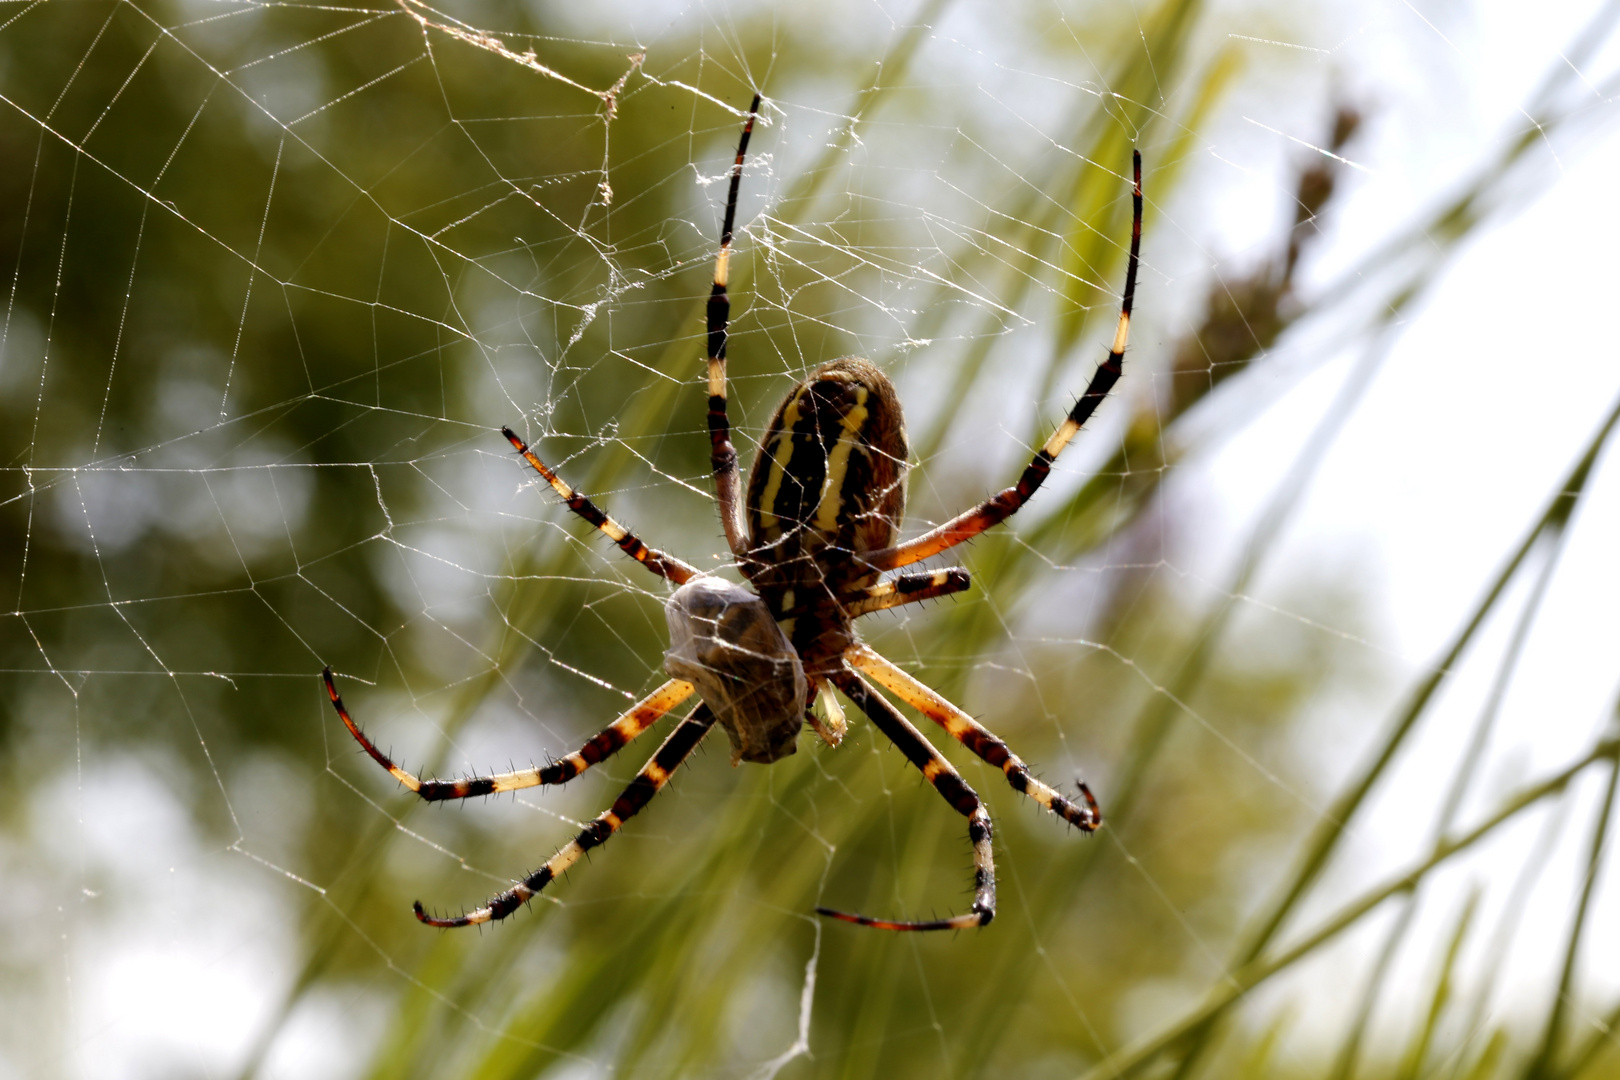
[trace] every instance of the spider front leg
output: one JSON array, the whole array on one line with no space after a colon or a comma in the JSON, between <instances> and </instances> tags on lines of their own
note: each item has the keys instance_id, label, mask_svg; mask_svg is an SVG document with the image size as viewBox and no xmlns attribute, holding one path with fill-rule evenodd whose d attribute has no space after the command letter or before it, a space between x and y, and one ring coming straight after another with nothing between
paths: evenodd
<instances>
[{"instance_id":1,"label":"spider front leg","mask_svg":"<svg viewBox=\"0 0 1620 1080\"><path fill-rule=\"evenodd\" d=\"M452 780L422 780L397 765L364 734L346 709L337 690L331 669L327 667L322 674L331 700L344 725L366 753L407 788L430 802L490 795L536 786L565 783L618 751L691 696L696 689L690 683L676 679L668 681L597 734L580 749L544 767L496 775Z\"/></svg>"},{"instance_id":2,"label":"spider front leg","mask_svg":"<svg viewBox=\"0 0 1620 1080\"><path fill-rule=\"evenodd\" d=\"M484 907L458 917L442 918L428 915L419 901L412 904L416 917L427 925L444 928L474 925L503 919L541 891L588 851L606 842L627 820L635 815L661 790L677 767L683 763L714 725L715 718L706 705L701 704L667 738L609 810L598 816L539 869L511 888L492 898Z\"/></svg>"},{"instance_id":3,"label":"spider front leg","mask_svg":"<svg viewBox=\"0 0 1620 1080\"><path fill-rule=\"evenodd\" d=\"M730 437L727 398L726 356L730 305L728 293L729 263L737 203L746 152L762 97L755 93L741 136L732 172L711 294L707 304L707 336L708 420L711 442L711 465L716 484L719 515L729 548L738 559L744 559L748 552L747 532L744 524L737 453Z\"/></svg>"},{"instance_id":4,"label":"spider front leg","mask_svg":"<svg viewBox=\"0 0 1620 1080\"><path fill-rule=\"evenodd\" d=\"M603 533L627 554L656 574L680 586L699 574L697 569L677 558L650 547L623 526L599 509L590 499L567 484L536 455L526 443L509 428L503 427L502 432L515 448L564 500L569 509Z\"/></svg>"},{"instance_id":5,"label":"spider front leg","mask_svg":"<svg viewBox=\"0 0 1620 1080\"><path fill-rule=\"evenodd\" d=\"M1093 794L1083 782L1078 785L1084 804L1080 806L1064 798L1053 788L1034 777L1024 762L1000 739L938 693L863 644L857 644L845 653L845 659L851 666L866 673L905 702L939 724L954 738L987 763L1002 770L1011 787L1087 833L1094 832L1102 823L1101 813Z\"/></svg>"},{"instance_id":6,"label":"spider front leg","mask_svg":"<svg viewBox=\"0 0 1620 1080\"><path fill-rule=\"evenodd\" d=\"M897 922L817 907L818 914L859 925L894 931L918 931L964 929L988 925L995 916L995 886L991 821L977 795L920 732L864 680L847 669L831 676L831 681L892 741L953 808L968 818L968 830L974 853L974 898L970 914L929 921Z\"/></svg>"},{"instance_id":7,"label":"spider front leg","mask_svg":"<svg viewBox=\"0 0 1620 1080\"><path fill-rule=\"evenodd\" d=\"M1084 425L1121 376L1138 273L1143 204L1140 153L1133 151L1133 221L1126 280L1119 320L1111 350L1064 421L1032 459L1017 483L946 523L910 541L862 556L863 563L875 571L886 571L920 561L976 537L1016 513L1042 485L1057 457Z\"/></svg>"}]
</instances>

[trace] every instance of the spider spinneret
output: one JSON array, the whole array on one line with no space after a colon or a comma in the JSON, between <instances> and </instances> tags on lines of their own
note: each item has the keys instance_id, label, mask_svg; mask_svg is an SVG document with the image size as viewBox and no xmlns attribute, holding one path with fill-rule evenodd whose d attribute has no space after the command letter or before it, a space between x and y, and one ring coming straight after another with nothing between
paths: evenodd
<instances>
[{"instance_id":1,"label":"spider spinneret","mask_svg":"<svg viewBox=\"0 0 1620 1080\"><path fill-rule=\"evenodd\" d=\"M762 98L754 96L734 161L707 317L708 426L719 516L732 555L752 590L700 572L690 564L649 546L571 487L508 427L501 432L569 507L650 571L678 586L665 608L672 641L664 665L671 678L574 752L542 768L452 781L420 780L380 751L349 716L328 667L324 683L341 720L366 753L425 801L443 801L566 782L612 755L695 694L700 701L674 729L618 799L539 869L475 910L456 917L434 917L415 904L418 919L439 928L473 925L506 918L642 809L717 723L728 733L737 762L771 763L795 752L797 737L807 722L829 746L838 746L845 724L832 688L849 698L967 821L974 854L974 898L968 914L925 921L892 921L817 907L819 914L864 926L905 932L986 926L996 914L991 819L979 797L929 741L873 686L874 682L934 722L1045 809L1089 834L1102 824L1097 802L1082 782L1076 804L1036 777L1006 743L936 692L859 641L853 621L864 614L964 591L971 583L966 569L901 570L971 539L1015 514L1041 486L1056 459L1121 377L1137 277L1143 205L1140 154L1133 153L1133 218L1125 287L1112 348L1063 422L1032 459L1015 485L913 540L900 542L910 455L900 403L888 378L869 361L847 357L820 365L782 400L761 440L744 501L727 411L728 276L736 208L745 155Z\"/></svg>"}]
</instances>

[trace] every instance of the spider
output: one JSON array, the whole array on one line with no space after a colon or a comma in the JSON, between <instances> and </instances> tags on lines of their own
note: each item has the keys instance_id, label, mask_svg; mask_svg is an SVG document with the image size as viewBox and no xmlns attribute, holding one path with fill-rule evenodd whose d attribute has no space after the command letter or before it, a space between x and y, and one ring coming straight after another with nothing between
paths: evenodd
<instances>
[{"instance_id":1,"label":"spider","mask_svg":"<svg viewBox=\"0 0 1620 1080\"><path fill-rule=\"evenodd\" d=\"M974 897L969 914L925 921L893 921L819 907L818 915L895 932L987 926L996 914L991 818L975 792L925 737L873 686L875 682L934 722L1047 810L1089 834L1102 824L1097 801L1081 782L1079 805L1036 778L1007 744L943 697L862 643L852 624L861 615L966 590L970 575L961 567L885 575L966 542L1015 514L1041 486L1053 463L1120 378L1137 278L1143 204L1140 153L1133 153L1133 221L1125 288L1113 347L1062 424L1035 455L1015 485L913 540L898 542L905 501L908 445L899 401L887 376L864 359L844 358L821 365L785 397L764 432L744 501L727 412L728 271L738 194L747 148L762 98L754 96L734 161L707 317L708 425L719 515L729 549L753 590L723 581L645 543L569 485L508 427L501 432L569 507L647 569L677 586L665 609L672 639L664 664L671 678L574 752L543 767L457 780L423 780L399 767L364 734L342 703L329 666L322 677L340 719L367 754L426 802L461 799L568 781L617 752L695 694L700 702L673 730L617 800L542 866L477 909L452 918L430 915L418 901L415 916L430 927L458 927L505 919L591 850L603 844L651 800L718 722L731 739L733 762L771 763L795 752L797 737L806 722L830 747L838 745L847 727L833 687L854 703L967 821L974 861Z\"/></svg>"}]
</instances>

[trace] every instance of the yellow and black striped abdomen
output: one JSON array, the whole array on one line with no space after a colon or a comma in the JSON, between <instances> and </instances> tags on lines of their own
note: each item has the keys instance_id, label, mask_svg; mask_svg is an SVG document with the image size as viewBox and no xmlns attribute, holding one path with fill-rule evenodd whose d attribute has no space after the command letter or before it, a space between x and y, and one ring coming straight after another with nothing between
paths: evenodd
<instances>
[{"instance_id":1,"label":"yellow and black striped abdomen","mask_svg":"<svg viewBox=\"0 0 1620 1080\"><path fill-rule=\"evenodd\" d=\"M897 539L904 511L908 447L900 405L888 377L866 360L846 358L822 365L787 395L769 425L749 480L747 508L753 583L770 604L793 592L784 607L810 602L827 591L837 594L872 583L877 576L860 563L859 554L890 547Z\"/></svg>"}]
</instances>

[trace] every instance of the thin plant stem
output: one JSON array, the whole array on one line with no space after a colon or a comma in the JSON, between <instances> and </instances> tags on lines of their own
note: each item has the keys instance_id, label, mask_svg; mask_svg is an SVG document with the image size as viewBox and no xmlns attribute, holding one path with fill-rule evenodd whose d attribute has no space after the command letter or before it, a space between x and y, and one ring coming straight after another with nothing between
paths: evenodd
<instances>
[{"instance_id":1,"label":"thin plant stem","mask_svg":"<svg viewBox=\"0 0 1620 1080\"><path fill-rule=\"evenodd\" d=\"M1492 582L1427 678L1412 693L1374 756L1329 809L1309 842L1287 886L1240 950L1234 968L1239 971L1247 970L1255 963L1320 874L1344 834L1346 826L1365 801L1373 786L1380 780L1446 678L1451 674L1544 532L1563 529L1579 503L1595 463L1620 418L1620 400L1615 402L1583 454ZM1187 1051L1177 1075L1186 1075L1210 1035L1209 1028L1201 1028L1186 1039Z\"/></svg>"},{"instance_id":2,"label":"thin plant stem","mask_svg":"<svg viewBox=\"0 0 1620 1080\"><path fill-rule=\"evenodd\" d=\"M1391 897L1409 891L1435 869L1492 834L1495 830L1547 797L1561 793L1583 771L1598 761L1612 761L1620 752L1620 739L1607 739L1566 769L1512 797L1498 812L1472 830L1457 837L1443 840L1425 860L1397 877L1366 892L1271 959L1258 958L1224 977L1216 990L1198 1008L1170 1028L1104 1060L1083 1075L1085 1080L1134 1076L1160 1055L1201 1031L1224 1014L1247 993L1281 971L1285 971L1357 923Z\"/></svg>"},{"instance_id":3,"label":"thin plant stem","mask_svg":"<svg viewBox=\"0 0 1620 1080\"><path fill-rule=\"evenodd\" d=\"M1598 878L1617 789L1620 785L1620 764L1611 763L1610 777L1603 801L1597 815L1582 888L1568 940L1557 989L1553 999L1540 1046L1525 1071L1528 1080L1539 1080L1556 1075L1553 1063L1567 1023L1576 964L1585 930L1591 897ZM1620 719L1620 706L1617 706L1617 719Z\"/></svg>"},{"instance_id":4,"label":"thin plant stem","mask_svg":"<svg viewBox=\"0 0 1620 1080\"><path fill-rule=\"evenodd\" d=\"M1444 681L1451 674L1525 560L1545 531L1563 529L1581 498L1595 462L1620 419L1620 401L1616 402L1587 446L1585 453L1561 484L1536 521L1496 577L1429 676L1416 688L1374 757L1326 815L1288 887L1241 952L1241 964L1253 960L1274 937L1337 846L1350 819L1361 806L1373 785L1379 780Z\"/></svg>"},{"instance_id":5,"label":"thin plant stem","mask_svg":"<svg viewBox=\"0 0 1620 1080\"><path fill-rule=\"evenodd\" d=\"M1402 1067L1396 1075L1396 1080L1415 1080L1424 1074L1423 1065L1428 1056L1448 1004L1451 998L1457 962L1482 896L1482 887L1476 884L1470 893L1458 918L1442 962L1428 1012ZM1408 911L1416 905L1408 904Z\"/></svg>"},{"instance_id":6,"label":"thin plant stem","mask_svg":"<svg viewBox=\"0 0 1620 1080\"><path fill-rule=\"evenodd\" d=\"M1455 771L1431 834L1436 841L1453 827L1463 799L1476 774L1485 748L1494 730L1506 692L1519 665L1532 628L1539 613L1569 532L1558 528L1549 542L1550 548L1529 594L1519 613L1485 703L1475 723L1467 748ZM1391 929L1367 982L1355 1017L1331 1074L1332 1080L1348 1080L1353 1074L1374 1004L1379 1000L1393 960L1413 922L1419 897L1415 894L1403 900L1403 909Z\"/></svg>"},{"instance_id":7,"label":"thin plant stem","mask_svg":"<svg viewBox=\"0 0 1620 1080\"><path fill-rule=\"evenodd\" d=\"M1460 1075L1463 1067L1463 1052L1476 1034L1485 1029L1485 1016L1492 989L1497 986L1497 976L1506 960L1509 945L1527 910L1533 887L1541 878L1568 821L1570 802L1566 792L1553 808L1514 881L1496 928L1485 951L1487 966L1475 981L1474 1003L1467 1021L1458 1027L1464 1035L1452 1055L1457 1059L1450 1075ZM1487 1039L1482 1058L1490 1052L1491 1039Z\"/></svg>"}]
</instances>

